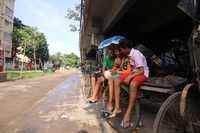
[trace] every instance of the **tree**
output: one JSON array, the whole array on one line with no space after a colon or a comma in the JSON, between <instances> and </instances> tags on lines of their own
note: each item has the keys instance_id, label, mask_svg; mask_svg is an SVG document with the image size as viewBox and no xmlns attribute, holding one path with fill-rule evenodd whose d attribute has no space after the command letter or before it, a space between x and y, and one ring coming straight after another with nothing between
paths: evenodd
<instances>
[{"instance_id":1,"label":"tree","mask_svg":"<svg viewBox=\"0 0 200 133\"><path fill-rule=\"evenodd\" d=\"M64 58L62 59L64 64L71 67L78 67L80 64L80 59L76 54L72 53L70 54L66 54L62 57Z\"/></svg>"},{"instance_id":2,"label":"tree","mask_svg":"<svg viewBox=\"0 0 200 133\"><path fill-rule=\"evenodd\" d=\"M57 68L59 68L62 64L63 60L62 62L62 54L59 52L54 55L50 56L49 61L51 61L52 62L54 67Z\"/></svg>"},{"instance_id":3,"label":"tree","mask_svg":"<svg viewBox=\"0 0 200 133\"><path fill-rule=\"evenodd\" d=\"M70 29L70 31L75 32L80 30L79 27L80 27L81 13L81 4L77 4L79 5L76 5L74 9L68 9L67 11L67 15L66 16L68 19L74 21L72 22L74 23L69 25Z\"/></svg>"},{"instance_id":4,"label":"tree","mask_svg":"<svg viewBox=\"0 0 200 133\"><path fill-rule=\"evenodd\" d=\"M75 67L79 67L80 63L80 59L77 55L73 53L67 54L62 55L61 53L57 53L57 54L50 56L50 62L51 60L53 64L58 67L62 65L65 66Z\"/></svg>"},{"instance_id":5,"label":"tree","mask_svg":"<svg viewBox=\"0 0 200 133\"><path fill-rule=\"evenodd\" d=\"M15 17L14 20L14 25L13 23L14 27L15 27L19 28L24 26L21 20L20 19Z\"/></svg>"},{"instance_id":6,"label":"tree","mask_svg":"<svg viewBox=\"0 0 200 133\"><path fill-rule=\"evenodd\" d=\"M35 68L36 70L36 65L39 61L41 63L39 64L44 64L45 61L48 61L49 55L48 45L47 42L46 38L44 34L39 32L37 29L29 26L24 25L20 20L15 18L14 23L13 39L13 55L12 53L13 59L16 57L17 49L17 47L21 46L24 50L23 54L32 60L34 60Z\"/></svg>"}]
</instances>

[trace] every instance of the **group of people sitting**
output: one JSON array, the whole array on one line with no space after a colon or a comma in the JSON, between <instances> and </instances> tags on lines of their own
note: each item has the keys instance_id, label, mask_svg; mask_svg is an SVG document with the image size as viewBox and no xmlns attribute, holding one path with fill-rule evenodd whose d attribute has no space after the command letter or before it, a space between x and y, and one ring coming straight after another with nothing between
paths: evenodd
<instances>
[{"instance_id":1,"label":"group of people sitting","mask_svg":"<svg viewBox=\"0 0 200 133\"><path fill-rule=\"evenodd\" d=\"M89 103L94 103L98 102L99 98L101 98L102 88L102 83L106 80L108 80L109 92L109 96L106 108L107 108L108 113L109 111L110 113L109 119L110 118L116 117L116 115L122 112L120 105L120 84L124 84L129 86L129 96L128 107L122 120L121 125L124 128L129 128L131 125L131 121L130 123L132 108L133 110L138 95L140 86L141 86L148 77L149 75L149 70L145 56L138 50L134 48L133 47L132 49L133 45L130 41L126 40L122 40L118 45L113 44L105 48L105 53L103 61L103 67L97 72L93 73L92 78L92 93L91 97L88 98ZM113 102L114 100L114 104L113 106Z\"/></svg>"}]
</instances>

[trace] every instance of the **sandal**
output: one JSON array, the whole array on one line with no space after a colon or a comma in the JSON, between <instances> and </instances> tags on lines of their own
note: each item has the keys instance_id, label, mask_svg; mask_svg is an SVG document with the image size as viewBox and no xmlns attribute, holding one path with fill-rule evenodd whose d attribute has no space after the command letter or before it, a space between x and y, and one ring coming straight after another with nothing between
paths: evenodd
<instances>
[{"instance_id":1,"label":"sandal","mask_svg":"<svg viewBox=\"0 0 200 133\"><path fill-rule=\"evenodd\" d=\"M92 99L91 97L87 99L87 102L90 103L95 103L99 100L95 99Z\"/></svg>"},{"instance_id":2,"label":"sandal","mask_svg":"<svg viewBox=\"0 0 200 133\"><path fill-rule=\"evenodd\" d=\"M125 121L123 119L120 125L121 127L125 129L133 127L133 123L129 121Z\"/></svg>"},{"instance_id":3,"label":"sandal","mask_svg":"<svg viewBox=\"0 0 200 133\"><path fill-rule=\"evenodd\" d=\"M97 100L88 100L88 103L92 103L90 104L96 103L99 101Z\"/></svg>"},{"instance_id":4,"label":"sandal","mask_svg":"<svg viewBox=\"0 0 200 133\"><path fill-rule=\"evenodd\" d=\"M106 118L106 119L110 117L109 116L111 115L111 113L106 111L102 111L101 113L101 117Z\"/></svg>"},{"instance_id":5,"label":"sandal","mask_svg":"<svg viewBox=\"0 0 200 133\"><path fill-rule=\"evenodd\" d=\"M122 111L117 111L119 112L114 112L107 118L113 118L122 113Z\"/></svg>"}]
</instances>

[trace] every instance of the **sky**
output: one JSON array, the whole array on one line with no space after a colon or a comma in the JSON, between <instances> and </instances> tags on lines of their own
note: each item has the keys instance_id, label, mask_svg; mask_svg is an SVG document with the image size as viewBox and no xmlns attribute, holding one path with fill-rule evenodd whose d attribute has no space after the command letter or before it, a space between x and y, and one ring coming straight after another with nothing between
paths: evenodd
<instances>
[{"instance_id":1,"label":"sky","mask_svg":"<svg viewBox=\"0 0 200 133\"><path fill-rule=\"evenodd\" d=\"M73 52L78 55L80 55L79 50L79 33L77 32L71 32L68 26L72 21L68 20L65 16L68 8L72 8L79 3L80 0L16 0L15 7L15 17L19 18L23 23L23 24L28 25L33 27L37 27L40 32L44 33L47 39L47 41L49 45L49 49L50 55L60 52L64 54Z\"/></svg>"}]
</instances>

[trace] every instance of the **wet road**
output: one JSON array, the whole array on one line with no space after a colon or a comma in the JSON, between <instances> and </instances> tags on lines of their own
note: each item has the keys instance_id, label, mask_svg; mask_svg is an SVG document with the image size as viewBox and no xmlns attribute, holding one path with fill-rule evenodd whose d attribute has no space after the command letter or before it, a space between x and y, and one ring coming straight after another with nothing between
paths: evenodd
<instances>
[{"instance_id":1,"label":"wet road","mask_svg":"<svg viewBox=\"0 0 200 133\"><path fill-rule=\"evenodd\" d=\"M4 129L0 131L2 133L75 133L81 130L85 130L91 133L95 133L102 132L103 128L102 130L99 120L94 112L89 112L83 109L85 102L84 104L83 98L80 92L80 81L81 77L80 73L76 72L68 77L64 82L55 88L51 91L44 97L35 103L32 107L27 110L22 114L11 120Z\"/></svg>"},{"instance_id":2,"label":"wet road","mask_svg":"<svg viewBox=\"0 0 200 133\"><path fill-rule=\"evenodd\" d=\"M81 92L81 81L82 77L80 72L76 71L68 74L60 74L48 77L36 78L37 79L24 80L0 84L0 104L1 108L0 121L0 133L75 133L81 130L85 130L89 133L110 133L114 132L111 128L105 121L101 119L99 111L102 109L101 104L96 104L92 107L88 109L84 109L86 106L85 102L84 97ZM151 105L142 105L143 115L143 122L144 126L137 132L142 133L153 133L152 128L154 118L157 110L153 109Z\"/></svg>"}]
</instances>

